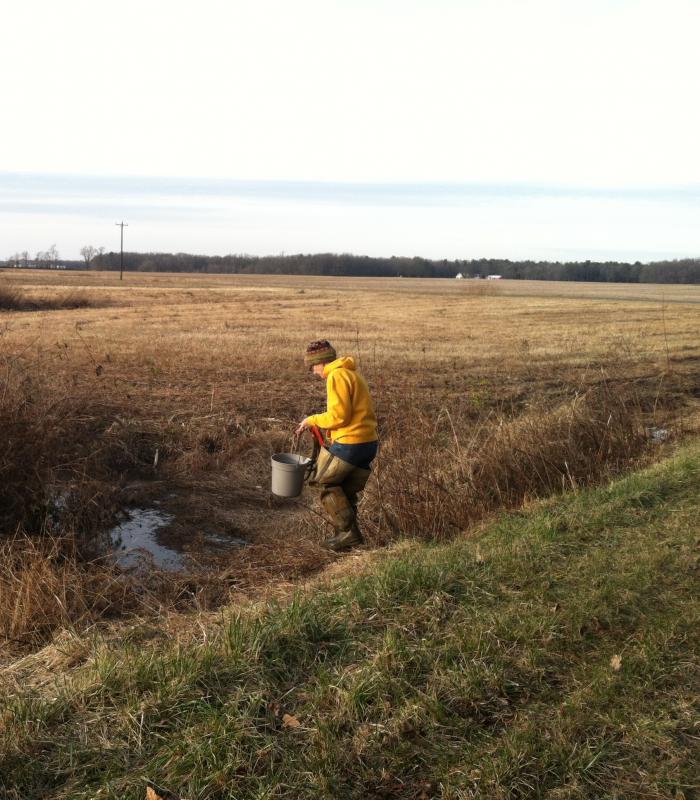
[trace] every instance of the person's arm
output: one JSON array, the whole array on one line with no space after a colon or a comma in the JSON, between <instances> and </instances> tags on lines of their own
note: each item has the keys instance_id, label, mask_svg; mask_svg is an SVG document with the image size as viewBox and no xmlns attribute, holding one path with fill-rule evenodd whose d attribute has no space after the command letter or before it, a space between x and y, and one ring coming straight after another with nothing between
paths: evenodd
<instances>
[{"instance_id":1,"label":"person's arm","mask_svg":"<svg viewBox=\"0 0 700 800\"><path fill-rule=\"evenodd\" d=\"M352 418L352 388L350 380L338 370L330 374L327 380L327 411L321 414L311 415L305 419L306 427L313 425L326 430L334 430L346 426Z\"/></svg>"}]
</instances>

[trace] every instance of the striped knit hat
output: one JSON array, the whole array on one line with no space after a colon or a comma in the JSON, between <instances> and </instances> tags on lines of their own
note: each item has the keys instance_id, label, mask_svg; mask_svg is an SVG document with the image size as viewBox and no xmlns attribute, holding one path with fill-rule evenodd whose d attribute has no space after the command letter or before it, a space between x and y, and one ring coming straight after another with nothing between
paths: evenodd
<instances>
[{"instance_id":1,"label":"striped knit hat","mask_svg":"<svg viewBox=\"0 0 700 800\"><path fill-rule=\"evenodd\" d=\"M309 344L305 351L304 360L306 366L310 368L317 364L327 363L333 361L337 358L336 352L332 345L326 340L318 340Z\"/></svg>"}]
</instances>

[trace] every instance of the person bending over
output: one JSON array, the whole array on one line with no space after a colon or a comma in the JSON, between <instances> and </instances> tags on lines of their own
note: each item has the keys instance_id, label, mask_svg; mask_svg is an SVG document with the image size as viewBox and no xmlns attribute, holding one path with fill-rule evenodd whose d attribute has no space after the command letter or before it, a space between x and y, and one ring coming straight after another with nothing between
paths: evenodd
<instances>
[{"instance_id":1,"label":"person bending over","mask_svg":"<svg viewBox=\"0 0 700 800\"><path fill-rule=\"evenodd\" d=\"M364 489L370 474L370 466L378 451L377 423L367 382L357 369L353 357L338 357L334 348L326 339L310 343L304 355L305 366L316 376L326 380L327 398L327 409L325 413L308 416L300 423L295 432L297 436L313 425L329 432L331 443L328 448L322 448L309 480L310 485L317 486L321 489L320 501L334 528L335 534L324 542L325 546L334 551L346 549L362 543L363 539L357 520L358 495Z\"/></svg>"}]
</instances>

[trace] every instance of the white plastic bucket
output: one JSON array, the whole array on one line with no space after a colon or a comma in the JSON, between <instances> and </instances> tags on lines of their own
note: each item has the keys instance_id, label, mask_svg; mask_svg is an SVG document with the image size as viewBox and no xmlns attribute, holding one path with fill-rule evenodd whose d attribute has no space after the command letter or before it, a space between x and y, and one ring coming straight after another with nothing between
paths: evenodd
<instances>
[{"instance_id":1,"label":"white plastic bucket","mask_svg":"<svg viewBox=\"0 0 700 800\"><path fill-rule=\"evenodd\" d=\"M271 461L272 468L271 485L271 490L274 495L282 497L297 497L302 493L305 473L310 459L301 455L288 453L272 454Z\"/></svg>"}]
</instances>

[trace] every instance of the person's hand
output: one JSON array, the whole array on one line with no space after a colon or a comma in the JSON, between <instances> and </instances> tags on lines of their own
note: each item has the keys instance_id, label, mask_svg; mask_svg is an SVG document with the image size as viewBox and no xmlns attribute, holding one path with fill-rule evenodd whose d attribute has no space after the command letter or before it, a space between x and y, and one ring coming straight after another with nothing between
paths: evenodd
<instances>
[{"instance_id":1,"label":"person's hand","mask_svg":"<svg viewBox=\"0 0 700 800\"><path fill-rule=\"evenodd\" d=\"M306 419L304 419L298 426L295 431L294 436L299 437L304 431L310 429Z\"/></svg>"}]
</instances>

